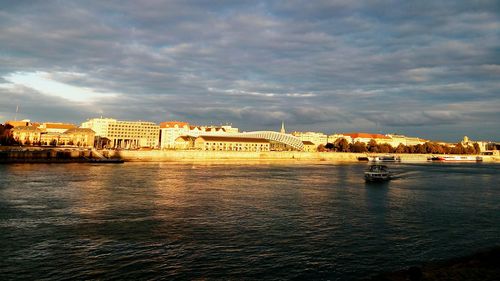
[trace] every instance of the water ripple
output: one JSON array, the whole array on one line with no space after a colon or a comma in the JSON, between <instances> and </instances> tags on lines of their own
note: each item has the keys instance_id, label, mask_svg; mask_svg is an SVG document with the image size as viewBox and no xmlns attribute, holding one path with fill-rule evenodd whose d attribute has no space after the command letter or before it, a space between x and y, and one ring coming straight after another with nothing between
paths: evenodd
<instances>
[{"instance_id":1,"label":"water ripple","mask_svg":"<svg viewBox=\"0 0 500 281\"><path fill-rule=\"evenodd\" d=\"M217 164L127 163L123 165L0 165L0 277L4 280L46 280L131 279L168 280L203 279L282 280L287 279L354 280L382 271L394 270L428 260L442 259L473 252L494 245L500 235L500 192L496 183L500 166L495 164L468 164L456 165L434 164L398 164L390 166L402 177L385 185L367 185L361 177L366 165L294 164L227 165Z\"/></svg>"}]
</instances>

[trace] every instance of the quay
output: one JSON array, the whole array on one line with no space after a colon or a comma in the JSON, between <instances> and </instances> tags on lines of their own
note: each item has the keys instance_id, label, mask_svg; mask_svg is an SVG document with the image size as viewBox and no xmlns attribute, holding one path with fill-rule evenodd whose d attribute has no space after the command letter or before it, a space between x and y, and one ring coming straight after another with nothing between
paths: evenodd
<instances>
[{"instance_id":1,"label":"quay","mask_svg":"<svg viewBox=\"0 0 500 281\"><path fill-rule=\"evenodd\" d=\"M346 152L315 152L293 151L220 151L186 150L103 150L75 148L49 147L0 147L0 163L112 163L135 162L172 162L195 161L214 161L218 162L231 161L277 161L300 162L359 162L359 158L378 156L382 156L385 154L373 154ZM393 154L398 156L402 162L426 162L431 155L429 154ZM500 156L496 155L474 155L482 157L483 162L500 162Z\"/></svg>"},{"instance_id":2,"label":"quay","mask_svg":"<svg viewBox=\"0 0 500 281\"><path fill-rule=\"evenodd\" d=\"M1 147L0 152L0 163L123 163L124 160L112 157L104 157L101 153L94 149L69 148L25 147Z\"/></svg>"}]
</instances>

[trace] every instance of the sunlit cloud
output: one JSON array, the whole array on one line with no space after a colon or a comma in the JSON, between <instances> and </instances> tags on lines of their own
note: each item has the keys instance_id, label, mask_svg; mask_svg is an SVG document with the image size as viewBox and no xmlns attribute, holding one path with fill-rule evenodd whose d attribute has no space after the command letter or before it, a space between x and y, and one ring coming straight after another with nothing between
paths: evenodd
<instances>
[{"instance_id":1,"label":"sunlit cloud","mask_svg":"<svg viewBox=\"0 0 500 281\"><path fill-rule=\"evenodd\" d=\"M243 130L279 128L283 119L292 130L315 130L327 133L357 130L391 132L455 140L465 134L483 139L499 139L500 99L498 93L500 68L498 52L500 18L498 1L421 1L416 5L403 1L254 1L115 1L45 1L4 1L0 14L0 115L14 116L17 103L22 105L24 117L34 120L56 120L79 123L83 119L101 114L119 119L160 121L183 120L198 124L217 124L231 122Z\"/></svg>"},{"instance_id":2,"label":"sunlit cloud","mask_svg":"<svg viewBox=\"0 0 500 281\"><path fill-rule=\"evenodd\" d=\"M6 81L11 83L12 85L6 83L2 84L2 87L6 88L18 85L33 89L45 95L60 97L74 102L92 102L107 98L115 98L120 94L114 93L105 93L96 91L92 88L76 86L54 80L52 74L45 72L14 72L3 77Z\"/></svg>"},{"instance_id":3,"label":"sunlit cloud","mask_svg":"<svg viewBox=\"0 0 500 281\"><path fill-rule=\"evenodd\" d=\"M210 92L220 92L228 95L239 96L250 96L265 97L269 98L278 97L290 97L297 98L314 97L317 95L313 93L285 93L265 92L249 91L238 89L224 89L208 88L207 90Z\"/></svg>"}]
</instances>

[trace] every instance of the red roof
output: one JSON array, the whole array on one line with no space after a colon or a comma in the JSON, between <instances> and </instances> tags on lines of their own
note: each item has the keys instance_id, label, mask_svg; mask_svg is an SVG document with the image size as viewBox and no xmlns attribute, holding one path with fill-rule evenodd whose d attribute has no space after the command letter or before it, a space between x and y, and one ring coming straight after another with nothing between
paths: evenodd
<instances>
[{"instance_id":1,"label":"red roof","mask_svg":"<svg viewBox=\"0 0 500 281\"><path fill-rule=\"evenodd\" d=\"M180 129L181 128L185 126L190 125L186 122L174 121L169 121L165 122L161 122L160 124L160 128L173 128L177 125Z\"/></svg>"},{"instance_id":2,"label":"red roof","mask_svg":"<svg viewBox=\"0 0 500 281\"><path fill-rule=\"evenodd\" d=\"M72 124L58 123L45 123L42 125L45 125L45 128L62 129L67 129L76 128L76 126Z\"/></svg>"},{"instance_id":3,"label":"red roof","mask_svg":"<svg viewBox=\"0 0 500 281\"><path fill-rule=\"evenodd\" d=\"M376 139L389 139L391 138L381 134L359 133L345 133L341 135L352 137L350 138L359 138Z\"/></svg>"}]
</instances>

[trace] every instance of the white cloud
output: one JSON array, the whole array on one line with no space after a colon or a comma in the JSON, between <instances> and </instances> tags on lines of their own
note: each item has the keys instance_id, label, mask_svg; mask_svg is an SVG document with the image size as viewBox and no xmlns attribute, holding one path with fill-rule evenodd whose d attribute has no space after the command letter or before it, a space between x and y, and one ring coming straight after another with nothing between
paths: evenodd
<instances>
[{"instance_id":1,"label":"white cloud","mask_svg":"<svg viewBox=\"0 0 500 281\"><path fill-rule=\"evenodd\" d=\"M99 92L91 88L76 86L54 80L53 76L62 75L57 73L53 74L46 72L15 72L2 77L12 84L2 84L1 87L6 88L14 87L19 85L33 89L45 95L60 97L73 102L87 102L91 103L104 98L114 98L120 95L116 93L109 93ZM77 75L83 75L82 73Z\"/></svg>"}]
</instances>

